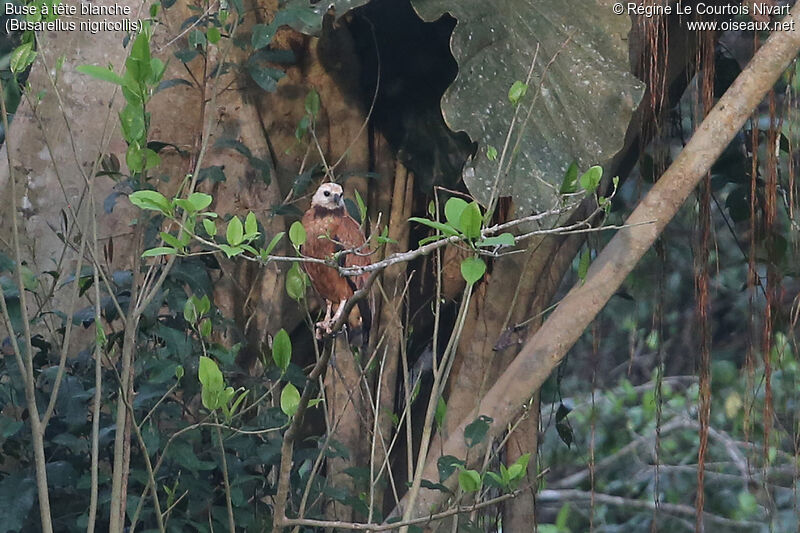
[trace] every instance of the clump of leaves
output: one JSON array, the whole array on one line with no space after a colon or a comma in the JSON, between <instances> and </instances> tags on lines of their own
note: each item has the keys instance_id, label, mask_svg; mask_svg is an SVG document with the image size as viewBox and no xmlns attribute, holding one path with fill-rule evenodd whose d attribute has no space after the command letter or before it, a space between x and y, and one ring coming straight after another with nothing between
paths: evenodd
<instances>
[{"instance_id":1,"label":"clump of leaves","mask_svg":"<svg viewBox=\"0 0 800 533\"><path fill-rule=\"evenodd\" d=\"M461 264L461 273L466 282L471 285L480 280L486 272L486 264L479 254L480 248L498 248L504 246L513 246L516 242L513 234L507 232L496 236L484 236L483 231L486 221L480 207L476 201L468 202L458 197L452 197L446 202L444 212L446 221L442 222L428 218L414 217L409 218L409 222L416 222L434 229L437 233L419 241L420 246L445 238L457 237L461 241L467 244L476 254L463 260ZM432 202L428 209L431 216L436 215Z\"/></svg>"}]
</instances>

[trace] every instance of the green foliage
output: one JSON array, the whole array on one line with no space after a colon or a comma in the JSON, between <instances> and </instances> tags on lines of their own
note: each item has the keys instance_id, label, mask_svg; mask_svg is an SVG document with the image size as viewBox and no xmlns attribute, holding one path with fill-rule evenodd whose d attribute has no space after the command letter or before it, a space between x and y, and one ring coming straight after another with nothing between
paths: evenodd
<instances>
[{"instance_id":1,"label":"green foliage","mask_svg":"<svg viewBox=\"0 0 800 533\"><path fill-rule=\"evenodd\" d=\"M574 160L568 167L565 173L560 189L560 194L570 194L577 191L578 183L578 165Z\"/></svg>"},{"instance_id":2,"label":"green foliage","mask_svg":"<svg viewBox=\"0 0 800 533\"><path fill-rule=\"evenodd\" d=\"M462 260L460 268L462 276L469 285L472 285L482 278L486 270L486 264L481 258L475 257L469 257Z\"/></svg>"},{"instance_id":3,"label":"green foliage","mask_svg":"<svg viewBox=\"0 0 800 533\"><path fill-rule=\"evenodd\" d=\"M586 277L591 261L591 252L588 248L581 251L579 263L577 272L579 280L583 283L586 279Z\"/></svg>"},{"instance_id":4,"label":"green foliage","mask_svg":"<svg viewBox=\"0 0 800 533\"><path fill-rule=\"evenodd\" d=\"M437 461L437 465L440 483L442 483L448 479L456 470L464 467L465 463L464 461L452 456L447 455L445 456L441 456Z\"/></svg>"},{"instance_id":5,"label":"green foliage","mask_svg":"<svg viewBox=\"0 0 800 533\"><path fill-rule=\"evenodd\" d=\"M80 65L75 68L77 72L88 75L96 79L112 83L121 87L125 82L124 78L115 73L111 68L92 65Z\"/></svg>"},{"instance_id":6,"label":"green foliage","mask_svg":"<svg viewBox=\"0 0 800 533\"><path fill-rule=\"evenodd\" d=\"M603 169L599 166L593 166L586 171L586 172L582 174L578 181L583 189L590 193L594 193L599 185L603 174Z\"/></svg>"},{"instance_id":7,"label":"green foliage","mask_svg":"<svg viewBox=\"0 0 800 533\"><path fill-rule=\"evenodd\" d=\"M282 373L285 373L291 360L292 346L288 333L284 329L280 329L273 339L272 356L275 363Z\"/></svg>"},{"instance_id":8,"label":"green foliage","mask_svg":"<svg viewBox=\"0 0 800 533\"><path fill-rule=\"evenodd\" d=\"M285 285L287 293L290 297L298 302L304 298L307 286L311 284L310 283L305 272L302 271L297 263L294 263L287 273L286 278Z\"/></svg>"},{"instance_id":9,"label":"green foliage","mask_svg":"<svg viewBox=\"0 0 800 533\"><path fill-rule=\"evenodd\" d=\"M528 85L521 81L518 80L513 83L509 89L508 94L508 98L510 102L514 105L518 105L527 92L528 89Z\"/></svg>"},{"instance_id":10,"label":"green foliage","mask_svg":"<svg viewBox=\"0 0 800 533\"><path fill-rule=\"evenodd\" d=\"M298 221L294 221L290 227L289 233L289 237L291 242L294 246L298 248L303 245L306 241L306 232L304 226Z\"/></svg>"},{"instance_id":11,"label":"green foliage","mask_svg":"<svg viewBox=\"0 0 800 533\"><path fill-rule=\"evenodd\" d=\"M464 431L464 436L465 442L468 448L471 448L481 443L485 438L490 425L493 421L493 419L485 415L481 415L466 427Z\"/></svg>"},{"instance_id":12,"label":"green foliage","mask_svg":"<svg viewBox=\"0 0 800 533\"><path fill-rule=\"evenodd\" d=\"M459 473L458 478L459 486L461 490L468 493L477 491L481 488L482 482L480 474L477 471L473 470L462 469Z\"/></svg>"},{"instance_id":13,"label":"green foliage","mask_svg":"<svg viewBox=\"0 0 800 533\"><path fill-rule=\"evenodd\" d=\"M280 406L283 413L290 417L294 416L298 408L300 400L300 394L297 388L291 383L287 383L282 390L280 398Z\"/></svg>"},{"instance_id":14,"label":"green foliage","mask_svg":"<svg viewBox=\"0 0 800 533\"><path fill-rule=\"evenodd\" d=\"M33 48L33 41L24 43L15 49L15 51L11 54L10 63L10 69L13 74L19 74L30 68L36 57L36 52Z\"/></svg>"},{"instance_id":15,"label":"green foliage","mask_svg":"<svg viewBox=\"0 0 800 533\"><path fill-rule=\"evenodd\" d=\"M485 221L479 205L474 201L469 203L459 197L451 197L445 204L444 213L446 222L417 217L410 217L408 221L420 223L441 233L426 238L420 241L420 245L447 237L458 237L470 246L476 253L480 253L480 248L492 248L496 250L502 247L516 245L516 239L512 233L503 233L497 236L487 237L482 237L482 227ZM482 278L486 270L486 263L477 255L463 260L460 268L463 277L468 284L472 285ZM428 210L434 215L432 203Z\"/></svg>"},{"instance_id":16,"label":"green foliage","mask_svg":"<svg viewBox=\"0 0 800 533\"><path fill-rule=\"evenodd\" d=\"M304 103L305 112L313 118L315 118L319 112L321 106L319 93L314 89L312 88L306 96Z\"/></svg>"},{"instance_id":17,"label":"green foliage","mask_svg":"<svg viewBox=\"0 0 800 533\"><path fill-rule=\"evenodd\" d=\"M446 414L447 407L446 403L444 399L440 397L438 400L437 405L435 412L435 421L437 428L441 429L443 427L444 421Z\"/></svg>"}]
</instances>

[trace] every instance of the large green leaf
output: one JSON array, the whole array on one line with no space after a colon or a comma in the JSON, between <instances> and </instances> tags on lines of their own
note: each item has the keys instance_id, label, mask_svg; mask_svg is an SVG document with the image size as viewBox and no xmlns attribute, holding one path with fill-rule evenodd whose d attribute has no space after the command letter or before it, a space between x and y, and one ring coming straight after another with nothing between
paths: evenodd
<instances>
[{"instance_id":1,"label":"large green leaf","mask_svg":"<svg viewBox=\"0 0 800 533\"><path fill-rule=\"evenodd\" d=\"M497 162L487 159L487 146L502 149L515 109L508 96L515 81L525 80L534 55L536 59L532 80L527 91L511 91L519 98L520 115L524 116L528 105L536 97L532 114L508 177L499 184L500 194L513 196L518 211L546 210L553 205L566 169L574 159L582 169L606 162L621 149L627 124L641 97L644 86L630 73L626 38L631 26L629 17L613 14L610 0L500 0L496 2L481 0L412 0L412 6L425 21L434 21L447 12L458 21L451 40L451 50L459 66L459 75L442 98L442 111L448 126L455 131L464 131L479 144L479 152L463 176L472 195L484 204L489 202L495 182Z\"/></svg>"}]
</instances>

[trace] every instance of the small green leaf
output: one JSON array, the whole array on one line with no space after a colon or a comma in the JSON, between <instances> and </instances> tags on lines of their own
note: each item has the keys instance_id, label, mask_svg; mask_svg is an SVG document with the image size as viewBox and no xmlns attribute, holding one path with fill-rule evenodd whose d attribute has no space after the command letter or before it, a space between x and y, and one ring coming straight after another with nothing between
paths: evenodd
<instances>
[{"instance_id":1,"label":"small green leaf","mask_svg":"<svg viewBox=\"0 0 800 533\"><path fill-rule=\"evenodd\" d=\"M194 298L188 298L184 306L183 313L184 319L190 324L194 325L196 322L198 317L198 313L197 309L195 305Z\"/></svg>"},{"instance_id":2,"label":"small green leaf","mask_svg":"<svg viewBox=\"0 0 800 533\"><path fill-rule=\"evenodd\" d=\"M201 391L201 399L203 406L207 409L211 411L218 409L221 405L220 397L222 392L221 390L215 390L205 387L203 387Z\"/></svg>"},{"instance_id":3,"label":"small green leaf","mask_svg":"<svg viewBox=\"0 0 800 533\"><path fill-rule=\"evenodd\" d=\"M235 415L238 408L243 401L245 399L249 392L240 387L241 388L237 390L242 392L233 403L230 409L230 416Z\"/></svg>"},{"instance_id":4,"label":"small green leaf","mask_svg":"<svg viewBox=\"0 0 800 533\"><path fill-rule=\"evenodd\" d=\"M206 208L211 204L213 200L213 196L203 193L199 192L191 193L187 199L191 204L194 207L195 211L201 211Z\"/></svg>"},{"instance_id":5,"label":"small green leaf","mask_svg":"<svg viewBox=\"0 0 800 533\"><path fill-rule=\"evenodd\" d=\"M499 246L511 246L515 245L515 239L513 234L509 233L504 233L497 236L485 238L475 244L480 247Z\"/></svg>"},{"instance_id":6,"label":"small green leaf","mask_svg":"<svg viewBox=\"0 0 800 533\"><path fill-rule=\"evenodd\" d=\"M205 48L206 44L206 36L201 30L195 29L189 33L188 40L190 46L193 50L199 46L201 48Z\"/></svg>"},{"instance_id":7,"label":"small green leaf","mask_svg":"<svg viewBox=\"0 0 800 533\"><path fill-rule=\"evenodd\" d=\"M33 41L30 41L19 46L12 52L10 60L10 68L13 74L18 74L23 72L32 64L36 57L37 52L33 48Z\"/></svg>"},{"instance_id":8,"label":"small green leaf","mask_svg":"<svg viewBox=\"0 0 800 533\"><path fill-rule=\"evenodd\" d=\"M580 177L579 182L582 188L588 192L593 193L599 185L603 174L603 169L599 166L593 166Z\"/></svg>"},{"instance_id":9,"label":"small green leaf","mask_svg":"<svg viewBox=\"0 0 800 533\"><path fill-rule=\"evenodd\" d=\"M215 361L205 356L201 356L198 371L198 377L202 386L201 397L204 407L212 411L220 407L220 398L223 392L224 386L224 382L222 374Z\"/></svg>"},{"instance_id":10,"label":"small green leaf","mask_svg":"<svg viewBox=\"0 0 800 533\"><path fill-rule=\"evenodd\" d=\"M380 235L378 235L376 240L380 244L397 244L399 241L389 238L388 233L388 227L384 226L383 230L382 230Z\"/></svg>"},{"instance_id":11,"label":"small green leaf","mask_svg":"<svg viewBox=\"0 0 800 533\"><path fill-rule=\"evenodd\" d=\"M500 475L494 472L486 472L484 479L484 481L488 486L500 489L506 489L506 484Z\"/></svg>"},{"instance_id":12,"label":"small green leaf","mask_svg":"<svg viewBox=\"0 0 800 533\"><path fill-rule=\"evenodd\" d=\"M150 249L146 250L142 255L143 258L152 257L162 256L167 255L176 255L179 251L175 249L170 247L157 247Z\"/></svg>"},{"instance_id":13,"label":"small green leaf","mask_svg":"<svg viewBox=\"0 0 800 533\"><path fill-rule=\"evenodd\" d=\"M480 238L481 232L482 216L477 202L473 201L464 208L460 215L457 228L468 238L475 239Z\"/></svg>"},{"instance_id":14,"label":"small green leaf","mask_svg":"<svg viewBox=\"0 0 800 533\"><path fill-rule=\"evenodd\" d=\"M280 329L273 338L272 354L274 362L282 372L286 371L290 363L292 350L291 340L285 329Z\"/></svg>"},{"instance_id":15,"label":"small green leaf","mask_svg":"<svg viewBox=\"0 0 800 533\"><path fill-rule=\"evenodd\" d=\"M227 227L226 236L228 244L235 247L242 243L244 234L243 230L243 226L241 220L235 215L229 222Z\"/></svg>"},{"instance_id":16,"label":"small green leaf","mask_svg":"<svg viewBox=\"0 0 800 533\"><path fill-rule=\"evenodd\" d=\"M245 220L245 237L249 240L254 239L258 234L258 225L256 217L253 212L249 212Z\"/></svg>"},{"instance_id":17,"label":"small green leaf","mask_svg":"<svg viewBox=\"0 0 800 533\"><path fill-rule=\"evenodd\" d=\"M76 71L83 74L88 75L96 79L113 83L120 86L124 84L124 79L109 68L92 65L81 65L76 67Z\"/></svg>"},{"instance_id":18,"label":"small green leaf","mask_svg":"<svg viewBox=\"0 0 800 533\"><path fill-rule=\"evenodd\" d=\"M420 223L427 226L440 231L447 236L454 236L459 234L454 227L436 221L418 217L410 217L408 222L415 222Z\"/></svg>"},{"instance_id":19,"label":"small green leaf","mask_svg":"<svg viewBox=\"0 0 800 533\"><path fill-rule=\"evenodd\" d=\"M277 28L273 25L257 24L253 26L251 43L254 50L258 50L269 45L274 35Z\"/></svg>"},{"instance_id":20,"label":"small green leaf","mask_svg":"<svg viewBox=\"0 0 800 533\"><path fill-rule=\"evenodd\" d=\"M304 297L306 288L305 275L300 269L299 265L296 262L287 272L285 285L287 293L291 298L299 302Z\"/></svg>"},{"instance_id":21,"label":"small green leaf","mask_svg":"<svg viewBox=\"0 0 800 533\"><path fill-rule=\"evenodd\" d=\"M281 392L280 403L281 410L288 416L291 417L295 414L298 408L300 400L300 394L297 388L291 383L287 383Z\"/></svg>"},{"instance_id":22,"label":"small green leaf","mask_svg":"<svg viewBox=\"0 0 800 533\"><path fill-rule=\"evenodd\" d=\"M460 218L464 210L469 205L466 201L460 198L452 197L445 203L445 217L448 223L453 227L460 228L459 224Z\"/></svg>"},{"instance_id":23,"label":"small green leaf","mask_svg":"<svg viewBox=\"0 0 800 533\"><path fill-rule=\"evenodd\" d=\"M197 308L200 315L205 315L210 309L210 300L207 294L198 300L195 296L196 303L195 304Z\"/></svg>"},{"instance_id":24,"label":"small green leaf","mask_svg":"<svg viewBox=\"0 0 800 533\"><path fill-rule=\"evenodd\" d=\"M148 32L141 32L135 40L131 48L130 54L126 62L126 75L130 75L130 78L136 82L143 83L148 79L151 74L150 50L149 37Z\"/></svg>"},{"instance_id":25,"label":"small green leaf","mask_svg":"<svg viewBox=\"0 0 800 533\"><path fill-rule=\"evenodd\" d=\"M200 332L203 338L208 338L212 331L212 321L207 318L201 322L200 328Z\"/></svg>"},{"instance_id":26,"label":"small green leaf","mask_svg":"<svg viewBox=\"0 0 800 533\"><path fill-rule=\"evenodd\" d=\"M316 117L319 112L320 108L320 98L319 94L316 90L312 88L306 96L304 106L306 112L313 117Z\"/></svg>"},{"instance_id":27,"label":"small green leaf","mask_svg":"<svg viewBox=\"0 0 800 533\"><path fill-rule=\"evenodd\" d=\"M577 274L581 282L585 282L587 273L591 262L591 251L588 249L584 249L581 254L579 262Z\"/></svg>"},{"instance_id":28,"label":"small green leaf","mask_svg":"<svg viewBox=\"0 0 800 533\"><path fill-rule=\"evenodd\" d=\"M223 376L216 362L212 359L202 355L200 358L198 370L198 376L199 380L203 386L215 390L222 390L224 387L224 381Z\"/></svg>"},{"instance_id":29,"label":"small green leaf","mask_svg":"<svg viewBox=\"0 0 800 533\"><path fill-rule=\"evenodd\" d=\"M285 234L285 232L280 232L274 236L268 245L264 250L264 255L269 255L274 249Z\"/></svg>"},{"instance_id":30,"label":"small green leaf","mask_svg":"<svg viewBox=\"0 0 800 533\"><path fill-rule=\"evenodd\" d=\"M508 92L509 101L516 106L519 102L526 94L528 89L528 85L521 81L518 80L513 83Z\"/></svg>"},{"instance_id":31,"label":"small green leaf","mask_svg":"<svg viewBox=\"0 0 800 533\"><path fill-rule=\"evenodd\" d=\"M185 369L182 365L178 365L175 369L175 375L178 380L179 380L183 377L185 373Z\"/></svg>"},{"instance_id":32,"label":"small green leaf","mask_svg":"<svg viewBox=\"0 0 800 533\"><path fill-rule=\"evenodd\" d=\"M441 429L443 427L444 421L446 414L447 407L446 403L442 397L439 397L435 413L435 420L437 428Z\"/></svg>"},{"instance_id":33,"label":"small green leaf","mask_svg":"<svg viewBox=\"0 0 800 533\"><path fill-rule=\"evenodd\" d=\"M138 142L130 144L126 152L126 163L130 171L134 173L139 173L144 170L146 161L144 156L144 152L139 146Z\"/></svg>"},{"instance_id":34,"label":"small green leaf","mask_svg":"<svg viewBox=\"0 0 800 533\"><path fill-rule=\"evenodd\" d=\"M216 26L212 26L208 28L206 36L209 43L214 44L218 43L220 41L221 35L219 30Z\"/></svg>"},{"instance_id":35,"label":"small green leaf","mask_svg":"<svg viewBox=\"0 0 800 533\"><path fill-rule=\"evenodd\" d=\"M456 469L465 466L465 462L451 455L440 456L437 462L437 468L439 475L439 481L442 483L449 478Z\"/></svg>"},{"instance_id":36,"label":"small green leaf","mask_svg":"<svg viewBox=\"0 0 800 533\"><path fill-rule=\"evenodd\" d=\"M363 199L359 193L357 189L354 189L354 193L357 205L359 210L360 218L362 225L366 221L367 215L367 208L365 203Z\"/></svg>"},{"instance_id":37,"label":"small green leaf","mask_svg":"<svg viewBox=\"0 0 800 533\"><path fill-rule=\"evenodd\" d=\"M486 264L480 257L468 257L461 262L461 267L460 267L462 275L466 282L471 285L475 283L482 278L486 270Z\"/></svg>"},{"instance_id":38,"label":"small green leaf","mask_svg":"<svg viewBox=\"0 0 800 533\"><path fill-rule=\"evenodd\" d=\"M152 149L147 148L142 151L144 158L144 170L149 170L156 167L160 164L161 160L159 155Z\"/></svg>"},{"instance_id":39,"label":"small green leaf","mask_svg":"<svg viewBox=\"0 0 800 533\"><path fill-rule=\"evenodd\" d=\"M229 258L236 256L244 252L243 248L239 246L231 246L224 244L218 244L219 247L226 255Z\"/></svg>"},{"instance_id":40,"label":"small green leaf","mask_svg":"<svg viewBox=\"0 0 800 533\"><path fill-rule=\"evenodd\" d=\"M207 219L203 219L202 222L205 230L208 235L213 238L217 233L217 229L216 224L213 220Z\"/></svg>"},{"instance_id":41,"label":"small green leaf","mask_svg":"<svg viewBox=\"0 0 800 533\"><path fill-rule=\"evenodd\" d=\"M498 153L497 149L493 146L488 144L487 149L487 158L491 161L493 161L497 159Z\"/></svg>"},{"instance_id":42,"label":"small green leaf","mask_svg":"<svg viewBox=\"0 0 800 533\"><path fill-rule=\"evenodd\" d=\"M150 75L148 81L149 85L157 86L161 80L166 69L166 65L161 59L157 57L153 57L150 61Z\"/></svg>"},{"instance_id":43,"label":"small green leaf","mask_svg":"<svg viewBox=\"0 0 800 533\"><path fill-rule=\"evenodd\" d=\"M568 167L561 184L560 193L565 194L575 193L577 191L578 181L578 165L574 160Z\"/></svg>"},{"instance_id":44,"label":"small green leaf","mask_svg":"<svg viewBox=\"0 0 800 533\"><path fill-rule=\"evenodd\" d=\"M142 209L159 211L166 215L171 215L171 204L161 193L151 190L141 190L130 194L129 199L132 204Z\"/></svg>"},{"instance_id":45,"label":"small green leaf","mask_svg":"<svg viewBox=\"0 0 800 533\"><path fill-rule=\"evenodd\" d=\"M142 107L137 105L127 104L119 114L120 125L124 139L130 144L138 141L143 142L146 130L144 116Z\"/></svg>"},{"instance_id":46,"label":"small green leaf","mask_svg":"<svg viewBox=\"0 0 800 533\"><path fill-rule=\"evenodd\" d=\"M174 236L168 233L164 232L160 232L160 236L165 243L174 248L179 249L183 248L184 244L180 241Z\"/></svg>"},{"instance_id":47,"label":"small green leaf","mask_svg":"<svg viewBox=\"0 0 800 533\"><path fill-rule=\"evenodd\" d=\"M300 221L295 221L290 227L289 234L290 241L297 247L301 246L305 243L307 238L305 229Z\"/></svg>"},{"instance_id":48,"label":"small green leaf","mask_svg":"<svg viewBox=\"0 0 800 533\"><path fill-rule=\"evenodd\" d=\"M481 476L476 470L463 470L459 472L458 480L461 490L465 492L475 492L479 490L481 486Z\"/></svg>"},{"instance_id":49,"label":"small green leaf","mask_svg":"<svg viewBox=\"0 0 800 533\"><path fill-rule=\"evenodd\" d=\"M465 442L468 448L472 448L483 441L489 429L489 425L493 422L492 418L485 415L481 415L466 427L464 431L464 436Z\"/></svg>"}]
</instances>

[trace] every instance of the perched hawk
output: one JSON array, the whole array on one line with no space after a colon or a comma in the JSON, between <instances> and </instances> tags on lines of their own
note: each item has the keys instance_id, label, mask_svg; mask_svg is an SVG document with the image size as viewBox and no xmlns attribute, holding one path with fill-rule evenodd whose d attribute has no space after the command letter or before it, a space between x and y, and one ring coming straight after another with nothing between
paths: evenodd
<instances>
[{"instance_id":1,"label":"perched hawk","mask_svg":"<svg viewBox=\"0 0 800 533\"><path fill-rule=\"evenodd\" d=\"M300 251L307 256L322 259L330 259L338 252L343 252L338 257L339 264L344 267L365 266L371 263L365 237L358 223L345 210L342 186L334 183L323 183L312 197L311 206L304 214L302 221L307 237ZM312 263L304 263L304 268L316 290L327 303L325 319L317 324L317 338L321 337L322 330L331 335L333 325L339 318L344 309L344 304L356 291L364 286L369 274L357 276L342 276L333 268L322 264ZM371 314L368 302L363 298L358 303L362 321L363 339L366 341L371 323ZM334 303L338 305L335 315L331 316L332 307Z\"/></svg>"}]
</instances>

